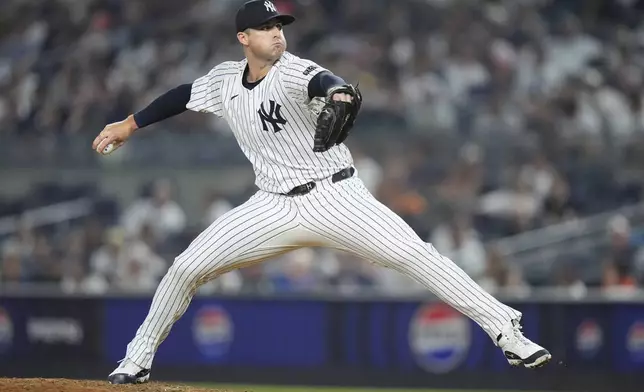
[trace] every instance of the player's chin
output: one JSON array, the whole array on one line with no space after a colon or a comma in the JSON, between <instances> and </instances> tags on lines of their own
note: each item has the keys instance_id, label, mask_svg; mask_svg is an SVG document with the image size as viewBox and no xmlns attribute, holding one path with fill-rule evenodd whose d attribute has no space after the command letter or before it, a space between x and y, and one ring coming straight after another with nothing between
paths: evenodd
<instances>
[{"instance_id":1,"label":"player's chin","mask_svg":"<svg viewBox=\"0 0 644 392\"><path fill-rule=\"evenodd\" d=\"M284 53L286 49L285 45L281 44L273 44L271 48L272 55L278 58Z\"/></svg>"}]
</instances>

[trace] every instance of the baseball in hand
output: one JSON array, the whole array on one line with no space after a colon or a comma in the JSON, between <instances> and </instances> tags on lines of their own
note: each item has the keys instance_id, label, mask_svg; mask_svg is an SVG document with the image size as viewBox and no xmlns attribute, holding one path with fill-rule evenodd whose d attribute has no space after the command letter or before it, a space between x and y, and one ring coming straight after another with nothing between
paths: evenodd
<instances>
[{"instance_id":1,"label":"baseball in hand","mask_svg":"<svg viewBox=\"0 0 644 392\"><path fill-rule=\"evenodd\" d=\"M114 145L115 144L111 143L104 148L102 153L105 155L106 155L110 153L114 150Z\"/></svg>"}]
</instances>

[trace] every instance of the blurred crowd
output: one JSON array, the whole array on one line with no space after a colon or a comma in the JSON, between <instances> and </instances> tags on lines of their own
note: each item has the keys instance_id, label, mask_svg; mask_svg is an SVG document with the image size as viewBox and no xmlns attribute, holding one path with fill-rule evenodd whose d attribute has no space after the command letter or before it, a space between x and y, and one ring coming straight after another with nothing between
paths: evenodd
<instances>
[{"instance_id":1,"label":"blurred crowd","mask_svg":"<svg viewBox=\"0 0 644 392\"><path fill-rule=\"evenodd\" d=\"M159 178L143 190L140 197L116 215L108 208L108 213L100 213L99 209L79 218L54 224L35 226L27 219L20 220L14 232L0 237L2 244L0 256L0 287L17 288L34 284L58 288L67 293L88 293L99 294L111 291L130 293L148 293L154 290L176 256L186 248L192 240L212 222L234 208L233 201L217 193L206 194L199 222L189 223L184 210L174 197L172 181ZM547 280L535 282L523 274L521 266L513 263L493 246L485 243L467 214L454 213L433 227L424 239L434 245L441 253L450 258L475 280L492 293L522 296L530 295L535 286L559 288L575 296L584 296L589 288L603 290L606 294L624 295L634 294L644 281L644 231L634 229L626 216L614 215L608 222L601 246L590 248L581 263L597 265L596 273L584 276L575 263L561 263L551 271ZM376 292L388 295L410 295L426 293L425 289L405 276L350 254L322 248L302 248L260 264L229 272L201 287L199 293L313 293L360 294Z\"/></svg>"},{"instance_id":2,"label":"blurred crowd","mask_svg":"<svg viewBox=\"0 0 644 392\"><path fill-rule=\"evenodd\" d=\"M350 81L358 81L365 97L364 115L349 141L361 178L377 197L411 224L417 233L464 268L472 276L492 291L510 287L526 294L535 283L488 243L495 239L641 202L644 183L644 1L635 0L462 0L274 0L277 9L295 14L300 20L285 30L291 52L314 60ZM120 120L168 89L197 78L221 61L240 58L231 17L241 0L130 1L118 0L10 1L0 3L0 134L30 141L93 135L108 122ZM159 181L151 193L119 212L117 223L90 218L60 234L40 235L26 224L3 247L2 281L61 281L67 290L146 289L154 287L173 259L199 230L243 199L213 195L204 209L204 222L188 222L166 181ZM301 250L264 265L233 272L207 286L202 290L314 290L330 286L351 290L368 287L396 292L419 289L404 278L343 254L317 250ZM640 223L616 215L606 228L606 244L585 261L596 266L596 275L582 276L573 264L558 266L547 283L583 290L588 286L633 288L643 282L640 272L644 260ZM190 134L206 131L232 145L226 126L212 116L186 114L163 123L164 131L178 134L189 147Z\"/></svg>"}]
</instances>

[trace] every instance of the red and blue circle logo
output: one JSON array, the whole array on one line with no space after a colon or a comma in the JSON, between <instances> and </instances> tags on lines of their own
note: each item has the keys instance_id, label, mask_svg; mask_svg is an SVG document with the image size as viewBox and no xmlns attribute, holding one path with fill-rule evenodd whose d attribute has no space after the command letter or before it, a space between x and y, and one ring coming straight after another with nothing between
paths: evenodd
<instances>
[{"instance_id":1,"label":"red and blue circle logo","mask_svg":"<svg viewBox=\"0 0 644 392\"><path fill-rule=\"evenodd\" d=\"M226 354L233 339L234 332L234 328L232 320L228 313L221 306L209 305L201 308L196 314L193 320L193 338L196 345L200 352L206 357L212 359L217 359L222 357Z\"/></svg>"},{"instance_id":2,"label":"red and blue circle logo","mask_svg":"<svg viewBox=\"0 0 644 392\"><path fill-rule=\"evenodd\" d=\"M442 303L422 305L411 319L409 334L409 340L410 346L419 366L432 373L446 373L458 367L466 358L471 344L471 323L467 318L452 308Z\"/></svg>"},{"instance_id":3,"label":"red and blue circle logo","mask_svg":"<svg viewBox=\"0 0 644 392\"><path fill-rule=\"evenodd\" d=\"M603 331L597 322L592 319L588 319L581 322L577 328L576 333L576 346L577 350L583 357L590 358L594 357L600 350L603 344Z\"/></svg>"},{"instance_id":4,"label":"red and blue circle logo","mask_svg":"<svg viewBox=\"0 0 644 392\"><path fill-rule=\"evenodd\" d=\"M7 351L12 345L14 332L13 325L12 321L8 313L5 309L0 307L0 353Z\"/></svg>"},{"instance_id":5,"label":"red and blue circle logo","mask_svg":"<svg viewBox=\"0 0 644 392\"><path fill-rule=\"evenodd\" d=\"M628 332L627 337L627 348L631 355L634 359L640 361L644 360L644 322L640 321L636 321L631 327Z\"/></svg>"}]
</instances>

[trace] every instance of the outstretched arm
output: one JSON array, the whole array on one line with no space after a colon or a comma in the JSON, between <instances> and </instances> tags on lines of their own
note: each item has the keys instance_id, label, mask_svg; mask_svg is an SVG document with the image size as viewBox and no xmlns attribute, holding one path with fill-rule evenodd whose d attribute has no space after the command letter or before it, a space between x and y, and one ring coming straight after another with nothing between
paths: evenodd
<instances>
[{"instance_id":1,"label":"outstretched arm","mask_svg":"<svg viewBox=\"0 0 644 392\"><path fill-rule=\"evenodd\" d=\"M166 119L182 113L187 110L186 106L190 100L192 84L183 84L163 94L145 108L133 115L133 118L138 128L142 128L152 124Z\"/></svg>"},{"instance_id":2,"label":"outstretched arm","mask_svg":"<svg viewBox=\"0 0 644 392\"><path fill-rule=\"evenodd\" d=\"M136 130L147 126L179 114L187 110L186 106L190 100L192 84L183 84L163 94L156 99L145 108L135 114L128 116L125 120L107 125L99 134L95 139L92 146L98 153L104 154L108 154L125 143L127 140Z\"/></svg>"},{"instance_id":3,"label":"outstretched arm","mask_svg":"<svg viewBox=\"0 0 644 392\"><path fill-rule=\"evenodd\" d=\"M128 116L125 120L107 125L99 134L95 139L92 146L98 153L105 154L109 154L117 148L124 144L127 140L136 130L182 113L187 110L186 106L190 99L192 84L183 84L161 95L146 107L140 111L132 115Z\"/></svg>"}]
</instances>

